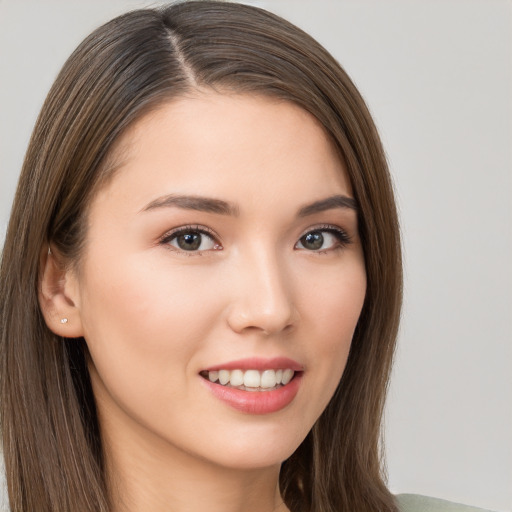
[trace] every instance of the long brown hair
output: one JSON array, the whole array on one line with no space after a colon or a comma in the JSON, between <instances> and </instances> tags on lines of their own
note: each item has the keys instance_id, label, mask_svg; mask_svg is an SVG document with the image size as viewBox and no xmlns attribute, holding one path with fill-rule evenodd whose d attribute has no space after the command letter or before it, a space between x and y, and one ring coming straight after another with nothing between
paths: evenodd
<instances>
[{"instance_id":1,"label":"long brown hair","mask_svg":"<svg viewBox=\"0 0 512 512\"><path fill-rule=\"evenodd\" d=\"M344 157L359 210L359 226L366 263L367 293L343 377L332 400L302 444L282 466L279 480L283 499L292 512L397 511L394 500L384 484L379 440L381 419L394 348L401 301L401 265L399 231L392 187L379 137L364 102L350 79L329 53L303 31L269 12L249 6L223 2L191 1L156 9L138 10L116 18L91 34L68 59L49 93L36 124L25 159L9 223L0 269L0 414L9 498L13 512L109 511L109 501L100 432L86 362L85 340L56 337L46 326L38 302L41 256L51 242L69 262L78 262L86 235L87 207L95 190L112 171L108 164L114 143L128 127L150 110L197 87L272 96L295 103L317 117Z\"/></svg>"}]
</instances>

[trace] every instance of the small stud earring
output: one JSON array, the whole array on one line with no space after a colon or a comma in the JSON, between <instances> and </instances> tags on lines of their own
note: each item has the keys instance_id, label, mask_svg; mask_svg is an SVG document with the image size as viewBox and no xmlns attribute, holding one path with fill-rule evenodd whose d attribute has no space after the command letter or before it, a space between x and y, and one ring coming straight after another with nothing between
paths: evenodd
<instances>
[{"instance_id":1,"label":"small stud earring","mask_svg":"<svg viewBox=\"0 0 512 512\"><path fill-rule=\"evenodd\" d=\"M69 321L68 320L67 318L63 318L59 321L63 324L65 324Z\"/></svg>"}]
</instances>

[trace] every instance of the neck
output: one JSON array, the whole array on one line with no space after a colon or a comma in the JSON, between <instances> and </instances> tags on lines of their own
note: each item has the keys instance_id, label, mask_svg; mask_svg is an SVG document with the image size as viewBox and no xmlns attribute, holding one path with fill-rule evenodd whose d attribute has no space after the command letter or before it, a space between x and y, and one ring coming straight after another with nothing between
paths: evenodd
<instances>
[{"instance_id":1,"label":"neck","mask_svg":"<svg viewBox=\"0 0 512 512\"><path fill-rule=\"evenodd\" d=\"M252 469L240 468L226 468L195 457L172 446L150 439L139 439L137 443L132 439L124 439L120 435L110 436L105 432L104 442L108 449L106 453L106 464L112 502L112 512L142 512L148 510L155 512L197 512L207 510L211 512L289 512L280 496L278 484L279 466Z\"/></svg>"}]
</instances>

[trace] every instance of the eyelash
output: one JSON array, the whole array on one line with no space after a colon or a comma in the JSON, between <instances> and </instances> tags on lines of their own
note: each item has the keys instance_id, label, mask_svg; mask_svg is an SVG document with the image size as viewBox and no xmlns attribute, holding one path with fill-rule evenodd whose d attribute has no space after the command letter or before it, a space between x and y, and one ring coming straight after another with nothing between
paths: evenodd
<instances>
[{"instance_id":1,"label":"eyelash","mask_svg":"<svg viewBox=\"0 0 512 512\"><path fill-rule=\"evenodd\" d=\"M298 238L297 245L303 237L311 233L324 233L326 232L332 235L337 239L337 243L334 247L327 249L313 251L315 250L307 251L313 254L326 254L331 251L335 251L340 250L346 247L352 243L352 239L346 231L337 226L333 225L326 224L313 227L314 228L309 228Z\"/></svg>"},{"instance_id":2,"label":"eyelash","mask_svg":"<svg viewBox=\"0 0 512 512\"><path fill-rule=\"evenodd\" d=\"M202 256L205 251L188 251L179 249L170 245L171 241L182 235L193 233L197 233L203 235L205 235L213 240L220 248L212 250L221 250L220 243L216 242L219 238L214 231L204 226L196 225L187 225L175 229L167 233L160 239L159 244L163 245L180 254L187 256Z\"/></svg>"},{"instance_id":3,"label":"eyelash","mask_svg":"<svg viewBox=\"0 0 512 512\"><path fill-rule=\"evenodd\" d=\"M222 250L222 246L218 240L219 238L214 231L204 226L196 225L187 225L175 229L167 233L159 239L159 244L169 247L172 250L186 256L202 256L205 251L187 251L171 246L169 243L181 235L195 233L205 235L213 240L219 247L210 250ZM320 250L308 250L304 248L305 251L315 254L325 254L331 251L339 250L344 248L352 242L352 240L345 230L333 225L321 225L310 228L301 235L295 245L296 245L307 235L313 233L328 233L333 235L337 240L336 246L331 248Z\"/></svg>"}]
</instances>

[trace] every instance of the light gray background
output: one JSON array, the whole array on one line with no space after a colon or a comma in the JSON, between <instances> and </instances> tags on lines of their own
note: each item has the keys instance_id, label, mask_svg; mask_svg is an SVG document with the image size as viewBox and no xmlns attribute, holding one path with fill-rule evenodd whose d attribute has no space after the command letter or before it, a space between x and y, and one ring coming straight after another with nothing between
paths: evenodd
<instances>
[{"instance_id":1,"label":"light gray background","mask_svg":"<svg viewBox=\"0 0 512 512\"><path fill-rule=\"evenodd\" d=\"M370 105L382 135L395 181L401 213L405 256L405 303L399 346L386 415L386 441L390 488L396 492L417 492L502 511L512 510L512 236L511 224L512 164L512 1L503 0L264 0L248 2L277 12L310 32L332 52L353 78ZM151 4L143 1L0 0L0 240L3 236L19 170L35 118L50 85L68 54L94 27L126 9Z\"/></svg>"}]
</instances>

